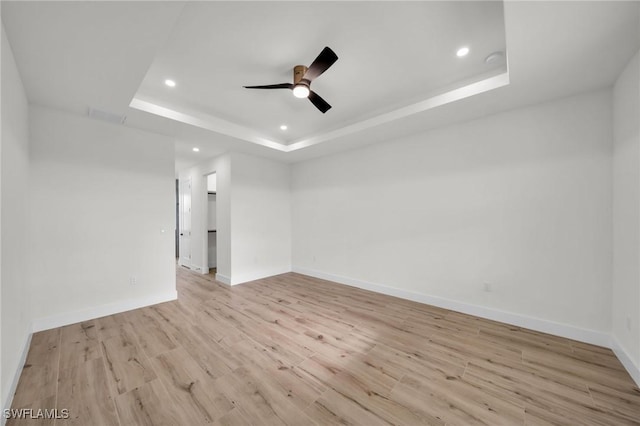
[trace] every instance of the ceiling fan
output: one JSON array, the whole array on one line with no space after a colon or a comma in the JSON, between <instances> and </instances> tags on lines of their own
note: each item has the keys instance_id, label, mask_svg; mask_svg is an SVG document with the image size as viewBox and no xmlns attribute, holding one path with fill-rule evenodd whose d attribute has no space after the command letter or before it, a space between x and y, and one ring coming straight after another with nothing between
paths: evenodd
<instances>
[{"instance_id":1,"label":"ceiling fan","mask_svg":"<svg viewBox=\"0 0 640 426\"><path fill-rule=\"evenodd\" d=\"M327 102L316 93L310 89L311 82L323 73L337 61L338 57L329 47L325 47L322 51L309 67L302 65L296 65L293 70L293 83L284 83L268 85L248 86L242 86L248 89L289 89L293 91L294 96L301 98L308 98L314 106L319 109L322 113L326 113L331 107Z\"/></svg>"}]
</instances>

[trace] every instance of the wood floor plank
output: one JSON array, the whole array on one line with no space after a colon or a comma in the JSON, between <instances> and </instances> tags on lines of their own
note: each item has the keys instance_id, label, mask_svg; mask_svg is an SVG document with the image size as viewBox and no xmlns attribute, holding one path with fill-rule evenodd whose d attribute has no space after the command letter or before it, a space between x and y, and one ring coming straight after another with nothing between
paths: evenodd
<instances>
[{"instance_id":1,"label":"wood floor plank","mask_svg":"<svg viewBox=\"0 0 640 426\"><path fill-rule=\"evenodd\" d=\"M93 321L97 326L100 340L103 341L111 337L118 336L120 333L120 328L123 326L130 326L129 321L129 317L130 313L127 312L119 314L106 316L97 319Z\"/></svg>"},{"instance_id":2,"label":"wood floor plank","mask_svg":"<svg viewBox=\"0 0 640 426\"><path fill-rule=\"evenodd\" d=\"M575 349L580 349L596 353L611 355L616 356L610 348L595 345L577 341L571 340L570 345Z\"/></svg>"},{"instance_id":3,"label":"wood floor plank","mask_svg":"<svg viewBox=\"0 0 640 426\"><path fill-rule=\"evenodd\" d=\"M571 379L579 380L586 384L594 380L600 383L614 388L627 389L634 384L627 372L618 369L600 365L596 362L579 360L569 354L547 350L542 350L531 348L523 351L523 361L525 365L553 374Z\"/></svg>"},{"instance_id":4,"label":"wood floor plank","mask_svg":"<svg viewBox=\"0 0 640 426\"><path fill-rule=\"evenodd\" d=\"M190 424L207 424L213 422L231 410L233 406L223 394L210 384L210 380L182 346L159 355L151 360L151 364L167 390L174 398L176 408L183 413L180 417L189 419Z\"/></svg>"},{"instance_id":5,"label":"wood floor plank","mask_svg":"<svg viewBox=\"0 0 640 426\"><path fill-rule=\"evenodd\" d=\"M444 424L440 420L416 409L408 404L404 400L391 397L391 392L399 381L376 368L370 367L366 369L349 365L349 367L334 376L327 385L338 395L347 398L380 420L392 424Z\"/></svg>"},{"instance_id":6,"label":"wood floor plank","mask_svg":"<svg viewBox=\"0 0 640 426\"><path fill-rule=\"evenodd\" d=\"M518 348L522 350L541 351L547 350L551 352L569 354L573 352L570 340L521 328L500 329L492 328L480 328L480 335L487 341L497 345L505 347Z\"/></svg>"},{"instance_id":7,"label":"wood floor plank","mask_svg":"<svg viewBox=\"0 0 640 426\"><path fill-rule=\"evenodd\" d=\"M436 379L445 379L448 377L461 377L465 370L465 365L457 364L454 359L448 360L437 357L430 356L415 352L408 353L397 348L393 348L383 344L378 344L369 352L366 355L357 357L358 361L370 368L378 370L385 375L390 377L398 381L408 374L421 374L426 377L432 377ZM358 363L349 363L350 371L353 364L358 365Z\"/></svg>"},{"instance_id":8,"label":"wood floor plank","mask_svg":"<svg viewBox=\"0 0 640 426\"><path fill-rule=\"evenodd\" d=\"M345 369L345 361L340 358L328 358L322 355L318 354L304 361L297 366L304 374L325 385L331 382L334 377Z\"/></svg>"},{"instance_id":9,"label":"wood floor plank","mask_svg":"<svg viewBox=\"0 0 640 426\"><path fill-rule=\"evenodd\" d=\"M501 360L499 359L511 360L520 362L522 359L522 351L517 347L506 345L497 344L484 340L479 336L459 335L446 334L438 332L433 334L427 341L429 346L424 350L435 357L439 353L444 353L451 359L456 359L459 364L465 364L470 361L475 360Z\"/></svg>"},{"instance_id":10,"label":"wood floor plank","mask_svg":"<svg viewBox=\"0 0 640 426\"><path fill-rule=\"evenodd\" d=\"M286 393L265 371L257 366L249 366L240 368L216 381L229 400L233 401L235 406L239 409L251 424L259 424L312 425L316 423L289 401Z\"/></svg>"},{"instance_id":11,"label":"wood floor plank","mask_svg":"<svg viewBox=\"0 0 640 426\"><path fill-rule=\"evenodd\" d=\"M622 373L626 373L626 371L615 355L610 349L602 353L601 348L593 346L592 348L587 348L584 346L577 347L572 343L573 352L569 356L578 360L581 361L597 365L603 367L621 371Z\"/></svg>"},{"instance_id":12,"label":"wood floor plank","mask_svg":"<svg viewBox=\"0 0 640 426\"><path fill-rule=\"evenodd\" d=\"M60 369L72 368L75 364L89 361L102 357L99 341L98 331L94 321L89 321L81 323L74 324L61 328Z\"/></svg>"},{"instance_id":13,"label":"wood floor plank","mask_svg":"<svg viewBox=\"0 0 640 426\"><path fill-rule=\"evenodd\" d=\"M242 413L241 409L234 408L226 414L213 423L214 426L245 426L251 424L247 419Z\"/></svg>"},{"instance_id":14,"label":"wood floor plank","mask_svg":"<svg viewBox=\"0 0 640 426\"><path fill-rule=\"evenodd\" d=\"M193 310L193 306L190 311L180 300L172 302L168 302L150 306L149 309L153 311L163 322L163 325L174 332L181 332L184 328L194 324L195 316L196 312Z\"/></svg>"},{"instance_id":15,"label":"wood floor plank","mask_svg":"<svg viewBox=\"0 0 640 426\"><path fill-rule=\"evenodd\" d=\"M147 358L140 347L130 326L126 325L118 328L120 333L101 342L102 351L111 384L118 394L122 394L156 378L156 374L152 369Z\"/></svg>"},{"instance_id":16,"label":"wood floor plank","mask_svg":"<svg viewBox=\"0 0 640 426\"><path fill-rule=\"evenodd\" d=\"M323 425L333 425L337 424L346 425L354 425L387 426L391 424L386 420L373 413L368 407L362 405L348 396L342 395L330 388L317 400L304 411L308 416L316 420L317 423Z\"/></svg>"},{"instance_id":17,"label":"wood floor plank","mask_svg":"<svg viewBox=\"0 0 640 426\"><path fill-rule=\"evenodd\" d=\"M373 425L613 425L640 424L640 391L611 350L443 309L349 287L294 273L284 274L232 287L216 282L213 277L177 267L178 300L105 317L35 334L13 401L12 408L68 408L72 419L56 421L54 426L67 424L106 425L325 425L334 424ZM9 419L8 425L28 424L47 425L54 421Z\"/></svg>"},{"instance_id":18,"label":"wood floor plank","mask_svg":"<svg viewBox=\"0 0 640 426\"><path fill-rule=\"evenodd\" d=\"M592 384L588 386L596 406L632 421L640 422L640 389L632 387L629 391L623 392L619 390L596 384Z\"/></svg>"},{"instance_id":19,"label":"wood floor plank","mask_svg":"<svg viewBox=\"0 0 640 426\"><path fill-rule=\"evenodd\" d=\"M407 361L411 361L413 369L418 369L422 367L429 369L441 370L444 375L451 375L450 372L455 365L455 370L463 370L467 363L467 357L444 345L431 339L423 339L411 347L401 344L395 345L391 342L382 342L376 346L384 347L388 346L407 358Z\"/></svg>"},{"instance_id":20,"label":"wood floor plank","mask_svg":"<svg viewBox=\"0 0 640 426\"><path fill-rule=\"evenodd\" d=\"M56 403L56 395L52 395L43 399L33 401L20 407L13 405L12 408L17 409L32 410L22 412L22 415L18 414L19 417L12 417L7 420L6 426L53 426L55 421L55 416L50 416L42 417L38 416L38 410L50 410L55 413Z\"/></svg>"},{"instance_id":21,"label":"wood floor plank","mask_svg":"<svg viewBox=\"0 0 640 426\"><path fill-rule=\"evenodd\" d=\"M60 351L60 337L61 329L55 329L34 333L32 337L31 344L13 400L13 406L20 408L26 407L37 401L43 401L48 400L51 396L55 396L57 391L57 380Z\"/></svg>"},{"instance_id":22,"label":"wood floor plank","mask_svg":"<svg viewBox=\"0 0 640 426\"><path fill-rule=\"evenodd\" d=\"M299 367L291 366L293 367L282 367L275 369L270 369L264 370L269 374L277 381L280 386L286 393L290 401L300 409L304 410L318 398L327 388L323 383L310 376Z\"/></svg>"},{"instance_id":23,"label":"wood floor plank","mask_svg":"<svg viewBox=\"0 0 640 426\"><path fill-rule=\"evenodd\" d=\"M196 322L201 331L210 336L215 342L224 347L228 348L244 340L250 338L240 330L232 326L226 326L225 322L218 317L218 316L205 306L199 306L200 311L196 314L197 318ZM174 337L180 341L182 336L184 335L184 331Z\"/></svg>"},{"instance_id":24,"label":"wood floor plank","mask_svg":"<svg viewBox=\"0 0 640 426\"><path fill-rule=\"evenodd\" d=\"M439 332L443 334L454 334L458 336L466 335L471 336L477 336L479 333L479 325L473 322L456 316L446 315L439 315L433 316L429 314L422 313L416 314L409 313L409 315L402 326L424 336L429 337L434 333Z\"/></svg>"},{"instance_id":25,"label":"wood floor plank","mask_svg":"<svg viewBox=\"0 0 640 426\"><path fill-rule=\"evenodd\" d=\"M182 332L176 339L179 345L186 349L189 354L198 364L208 377L214 379L229 373L242 365L233 352L226 347L222 345L199 326L191 326Z\"/></svg>"},{"instance_id":26,"label":"wood floor plank","mask_svg":"<svg viewBox=\"0 0 640 426\"><path fill-rule=\"evenodd\" d=\"M58 410L68 409L70 417L63 424L82 426L89 424L97 426L105 426L120 425L108 383L106 369L101 357L83 362L77 362L60 371L57 405Z\"/></svg>"},{"instance_id":27,"label":"wood floor plank","mask_svg":"<svg viewBox=\"0 0 640 426\"><path fill-rule=\"evenodd\" d=\"M483 388L488 392L524 408L528 404L535 403L535 401L562 400L568 405L591 405L593 401L586 385L572 380L559 380L557 377L546 375L541 371L528 368L522 363L502 359L489 361L483 360L471 361L464 374L464 380Z\"/></svg>"},{"instance_id":28,"label":"wood floor plank","mask_svg":"<svg viewBox=\"0 0 640 426\"><path fill-rule=\"evenodd\" d=\"M525 411L525 417L527 424L541 424L564 425L574 426L575 424L589 426L636 425L640 424L637 420L630 420L607 411L596 407L585 407L581 410L576 411L560 402L556 401L548 401L542 405L538 400L535 404L527 404Z\"/></svg>"},{"instance_id":29,"label":"wood floor plank","mask_svg":"<svg viewBox=\"0 0 640 426\"><path fill-rule=\"evenodd\" d=\"M166 329L164 327L152 324L147 326L133 328L141 348L148 357L153 357L176 348L178 345L172 334Z\"/></svg>"},{"instance_id":30,"label":"wood floor plank","mask_svg":"<svg viewBox=\"0 0 640 426\"><path fill-rule=\"evenodd\" d=\"M436 380L416 374L412 376L405 376L393 391L394 396L400 399L409 398L412 393L420 393L423 397L423 404L429 407L429 412L450 424L468 424L511 425L524 423L524 409L518 406L487 393L479 386L464 381L458 377L451 376L443 380L441 379Z\"/></svg>"},{"instance_id":31,"label":"wood floor plank","mask_svg":"<svg viewBox=\"0 0 640 426\"><path fill-rule=\"evenodd\" d=\"M115 399L118 413L121 425L162 426L189 425L189 418L182 418L177 415L178 411L170 395L161 384L159 379L155 379L125 393L118 395Z\"/></svg>"}]
</instances>

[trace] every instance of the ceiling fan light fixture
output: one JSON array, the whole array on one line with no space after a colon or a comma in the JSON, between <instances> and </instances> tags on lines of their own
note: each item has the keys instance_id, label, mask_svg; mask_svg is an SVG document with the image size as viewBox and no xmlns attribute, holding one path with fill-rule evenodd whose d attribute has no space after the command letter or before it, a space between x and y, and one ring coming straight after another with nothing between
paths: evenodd
<instances>
[{"instance_id":1,"label":"ceiling fan light fixture","mask_svg":"<svg viewBox=\"0 0 640 426\"><path fill-rule=\"evenodd\" d=\"M306 98L310 95L310 91L309 87L303 84L297 84L293 89L293 93L295 97L300 98Z\"/></svg>"},{"instance_id":2,"label":"ceiling fan light fixture","mask_svg":"<svg viewBox=\"0 0 640 426\"><path fill-rule=\"evenodd\" d=\"M327 112L332 107L322 97L315 92L310 90L310 85L314 79L321 75L337 61L338 57L329 47L325 47L308 68L303 65L295 65L293 71L293 83L284 83L265 85L242 86L248 89L286 89L291 90L296 98L306 98L323 114Z\"/></svg>"}]
</instances>

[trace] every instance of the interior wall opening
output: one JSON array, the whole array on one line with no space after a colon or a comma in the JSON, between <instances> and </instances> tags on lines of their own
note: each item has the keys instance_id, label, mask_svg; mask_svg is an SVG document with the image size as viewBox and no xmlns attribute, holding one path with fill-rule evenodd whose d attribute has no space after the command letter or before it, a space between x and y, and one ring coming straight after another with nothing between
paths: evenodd
<instances>
[{"instance_id":1,"label":"interior wall opening","mask_svg":"<svg viewBox=\"0 0 640 426\"><path fill-rule=\"evenodd\" d=\"M217 191L217 178L215 172L206 176L207 203L205 205L205 211L206 225L205 229L206 255L206 269L204 273L216 274L217 270L217 205L216 201Z\"/></svg>"}]
</instances>

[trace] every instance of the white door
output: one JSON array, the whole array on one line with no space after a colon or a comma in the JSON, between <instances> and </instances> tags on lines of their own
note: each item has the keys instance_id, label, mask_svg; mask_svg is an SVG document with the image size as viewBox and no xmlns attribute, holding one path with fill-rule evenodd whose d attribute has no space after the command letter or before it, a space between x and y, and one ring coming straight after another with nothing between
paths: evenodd
<instances>
[{"instance_id":1,"label":"white door","mask_svg":"<svg viewBox=\"0 0 640 426\"><path fill-rule=\"evenodd\" d=\"M180 195L180 217L179 223L180 227L179 232L179 264L191 268L191 195L191 180L189 179L184 181L180 181L179 193Z\"/></svg>"}]
</instances>

